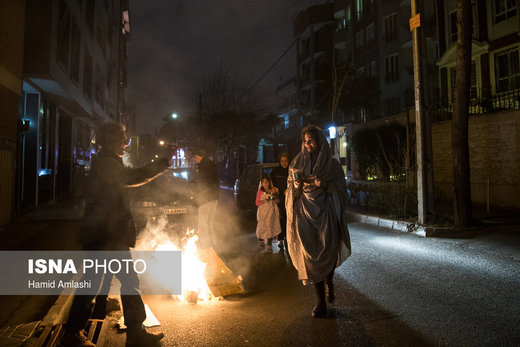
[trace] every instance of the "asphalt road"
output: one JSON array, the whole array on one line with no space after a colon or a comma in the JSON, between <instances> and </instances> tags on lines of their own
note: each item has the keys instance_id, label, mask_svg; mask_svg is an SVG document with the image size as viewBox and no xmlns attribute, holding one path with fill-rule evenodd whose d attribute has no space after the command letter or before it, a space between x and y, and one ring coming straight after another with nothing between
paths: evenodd
<instances>
[{"instance_id":1,"label":"asphalt road","mask_svg":"<svg viewBox=\"0 0 520 347\"><path fill-rule=\"evenodd\" d=\"M483 243L479 245L471 240L427 239L359 224L351 225L353 255L337 271L336 281L337 301L328 319L312 319L310 312L315 302L313 289L300 284L287 256L279 253L271 254L258 250L254 238L246 234L234 239L242 244L240 251L228 253L223 257L234 272L244 275L247 294L214 303L191 305L166 297L147 297L146 301L163 326L154 330L166 333L163 346L239 345L268 346L340 345L345 346L411 346L442 345L451 346L518 345L520 341L519 283L520 279L518 244L506 247L505 253L500 249L492 251Z\"/></svg>"},{"instance_id":2,"label":"asphalt road","mask_svg":"<svg viewBox=\"0 0 520 347\"><path fill-rule=\"evenodd\" d=\"M247 217L236 218L235 211L228 206L218 212L220 243L215 248L234 273L244 276L245 294L226 298L222 301L192 305L169 297L148 296L144 299L161 323L160 327L150 329L165 332L163 346L421 346L515 346L520 344L520 298L520 230L497 230L494 234L475 235L468 239L426 238L362 224L350 224L353 254L336 272L336 288L337 302L331 309L328 319L313 319L310 313L316 302L313 288L301 285L287 255L274 248L273 254L259 248L254 234L255 222L250 213ZM110 344L123 344L124 335L112 336Z\"/></svg>"},{"instance_id":3,"label":"asphalt road","mask_svg":"<svg viewBox=\"0 0 520 347\"><path fill-rule=\"evenodd\" d=\"M336 304L331 309L328 319L313 319L310 314L316 302L313 288L301 285L287 255L274 248L273 254L259 248L254 234L255 226L254 213L238 214L228 196L217 213L219 241L215 249L235 274L243 276L246 293L211 303L188 304L167 296L148 296L143 298L162 325L149 330L165 332L162 346L430 346L520 346L520 298L520 231L518 227L498 227L491 233L477 234L465 239L441 238L425 238L362 224L350 224L353 254L336 272ZM60 239L71 243L75 223L64 224L61 228L52 223L44 229L36 231L31 240L44 249L49 249ZM125 336L111 329L106 346L124 346ZM3 298L6 303L14 298Z\"/></svg>"}]
</instances>

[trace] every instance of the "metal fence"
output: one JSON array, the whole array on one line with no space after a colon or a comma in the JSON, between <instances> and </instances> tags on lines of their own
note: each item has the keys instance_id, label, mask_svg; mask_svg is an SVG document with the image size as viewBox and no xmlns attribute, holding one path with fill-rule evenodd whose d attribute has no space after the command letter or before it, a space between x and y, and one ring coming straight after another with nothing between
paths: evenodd
<instances>
[{"instance_id":1,"label":"metal fence","mask_svg":"<svg viewBox=\"0 0 520 347\"><path fill-rule=\"evenodd\" d=\"M519 110L520 108L520 88L508 91L499 93L487 98L471 98L468 112L469 110L469 115L479 115L504 111ZM442 121L452 119L452 115L454 106L454 102L447 106L443 106L432 108L432 121Z\"/></svg>"}]
</instances>

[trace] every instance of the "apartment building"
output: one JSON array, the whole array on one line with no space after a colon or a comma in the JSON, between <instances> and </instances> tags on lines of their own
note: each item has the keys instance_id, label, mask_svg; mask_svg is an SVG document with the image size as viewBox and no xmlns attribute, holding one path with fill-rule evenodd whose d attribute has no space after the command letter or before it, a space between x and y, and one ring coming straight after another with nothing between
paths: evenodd
<instances>
[{"instance_id":1,"label":"apartment building","mask_svg":"<svg viewBox=\"0 0 520 347\"><path fill-rule=\"evenodd\" d=\"M294 23L294 36L297 40L297 58L296 71L297 97L299 109L306 121L312 121L319 124L326 123L330 116L329 110L330 102L331 70L333 39L335 27L335 22L333 18L334 3L328 3L309 7L298 14Z\"/></svg>"},{"instance_id":2,"label":"apartment building","mask_svg":"<svg viewBox=\"0 0 520 347\"><path fill-rule=\"evenodd\" d=\"M495 0L491 1L477 0L472 7L472 31L473 37L472 46L471 85L470 93L471 101L470 113L478 113L511 109L518 109L520 93L520 20L518 4L518 0ZM455 83L457 42L456 9L457 4L455 0L438 0L437 5L437 15L440 59L436 62L439 68L440 92L441 106L452 106Z\"/></svg>"},{"instance_id":3,"label":"apartment building","mask_svg":"<svg viewBox=\"0 0 520 347\"><path fill-rule=\"evenodd\" d=\"M413 104L413 69L412 36L408 26L411 15L410 1L391 0L387 1L363 0L335 0L334 5L334 17L337 23L334 38L335 55L337 64L347 66L357 75L346 82L356 86L345 85L344 98L348 101L344 102L342 121L364 122L404 111ZM433 92L438 77L435 62L437 58L435 20L435 3L424 1L424 9L421 15L421 26L425 30L428 66L428 82ZM358 90L363 88L364 94ZM349 98L349 92L354 95Z\"/></svg>"},{"instance_id":4,"label":"apartment building","mask_svg":"<svg viewBox=\"0 0 520 347\"><path fill-rule=\"evenodd\" d=\"M8 223L12 218L15 208L15 190L18 135L23 126L18 117L18 102L22 92L23 72L25 1L19 1L0 1L0 8L0 125L0 226Z\"/></svg>"},{"instance_id":5,"label":"apartment building","mask_svg":"<svg viewBox=\"0 0 520 347\"><path fill-rule=\"evenodd\" d=\"M19 146L18 198L21 209L57 199L72 192L74 180L80 180L83 171L89 169L95 127L103 122L112 121L126 122L124 110L126 82L126 42L129 30L128 0L26 0L23 69L23 90L19 102L19 117L29 126L20 133Z\"/></svg>"}]
</instances>

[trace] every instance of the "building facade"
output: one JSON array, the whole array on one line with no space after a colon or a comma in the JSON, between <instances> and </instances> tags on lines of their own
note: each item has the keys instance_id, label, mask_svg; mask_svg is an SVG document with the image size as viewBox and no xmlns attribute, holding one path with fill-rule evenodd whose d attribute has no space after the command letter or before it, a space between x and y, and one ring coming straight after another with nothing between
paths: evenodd
<instances>
[{"instance_id":1,"label":"building facade","mask_svg":"<svg viewBox=\"0 0 520 347\"><path fill-rule=\"evenodd\" d=\"M472 8L472 31L473 37L472 46L471 85L470 93L471 101L470 113L476 114L511 109L518 109L520 82L520 17L518 13L518 1L496 0L492 1L478 0ZM438 0L437 5L437 13L440 59L436 62L439 68L440 94L441 107L450 107L453 103L454 88L455 84L457 39L456 16L456 0Z\"/></svg>"},{"instance_id":2,"label":"building facade","mask_svg":"<svg viewBox=\"0 0 520 347\"><path fill-rule=\"evenodd\" d=\"M23 76L25 1L0 1L0 58L0 225L8 223L13 216L16 209L16 173L18 136L24 125L19 120L19 99L22 94Z\"/></svg>"},{"instance_id":3,"label":"building facade","mask_svg":"<svg viewBox=\"0 0 520 347\"><path fill-rule=\"evenodd\" d=\"M126 44L129 28L128 0L27 0L25 8L25 15L23 67L23 87L18 103L20 120L28 125L20 133L18 141L17 199L18 213L28 208L72 194L75 185L89 168L95 140L94 127L108 121L127 122L125 114L126 68Z\"/></svg>"},{"instance_id":4,"label":"building facade","mask_svg":"<svg viewBox=\"0 0 520 347\"><path fill-rule=\"evenodd\" d=\"M335 25L333 17L333 2L324 4L312 6L298 14L294 23L294 33L297 49L296 79L297 89L297 104L300 112L304 117L304 122L311 121L319 124L327 122L330 118L329 106L330 102L331 68L333 40Z\"/></svg>"},{"instance_id":5,"label":"building facade","mask_svg":"<svg viewBox=\"0 0 520 347\"><path fill-rule=\"evenodd\" d=\"M402 112L414 104L412 37L409 27L409 19L411 15L410 1L391 0L382 2L373 0L336 0L334 4L334 17L337 23L334 38L335 57L338 66L346 68L352 76L347 81L341 93L339 112L344 112L340 120L362 122ZM427 56L429 94L435 95L438 75L435 63L438 55L436 47L437 43L435 2L424 1L421 16L421 26L425 32Z\"/></svg>"}]
</instances>

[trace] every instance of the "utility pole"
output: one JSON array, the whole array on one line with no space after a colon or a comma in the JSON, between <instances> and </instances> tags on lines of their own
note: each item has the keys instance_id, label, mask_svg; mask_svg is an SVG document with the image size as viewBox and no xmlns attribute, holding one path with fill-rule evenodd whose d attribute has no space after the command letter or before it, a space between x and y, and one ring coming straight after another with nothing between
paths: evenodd
<instances>
[{"instance_id":1,"label":"utility pole","mask_svg":"<svg viewBox=\"0 0 520 347\"><path fill-rule=\"evenodd\" d=\"M433 201L433 160L431 130L431 122L427 100L428 96L427 85L427 62L424 30L421 26L421 20L424 20L424 9L422 0L411 0L411 9L410 30L412 31L413 45L414 79L416 127L416 151L417 173L418 205L418 223L423 224L432 219L434 214ZM421 11L423 15L421 19Z\"/></svg>"}]
</instances>

